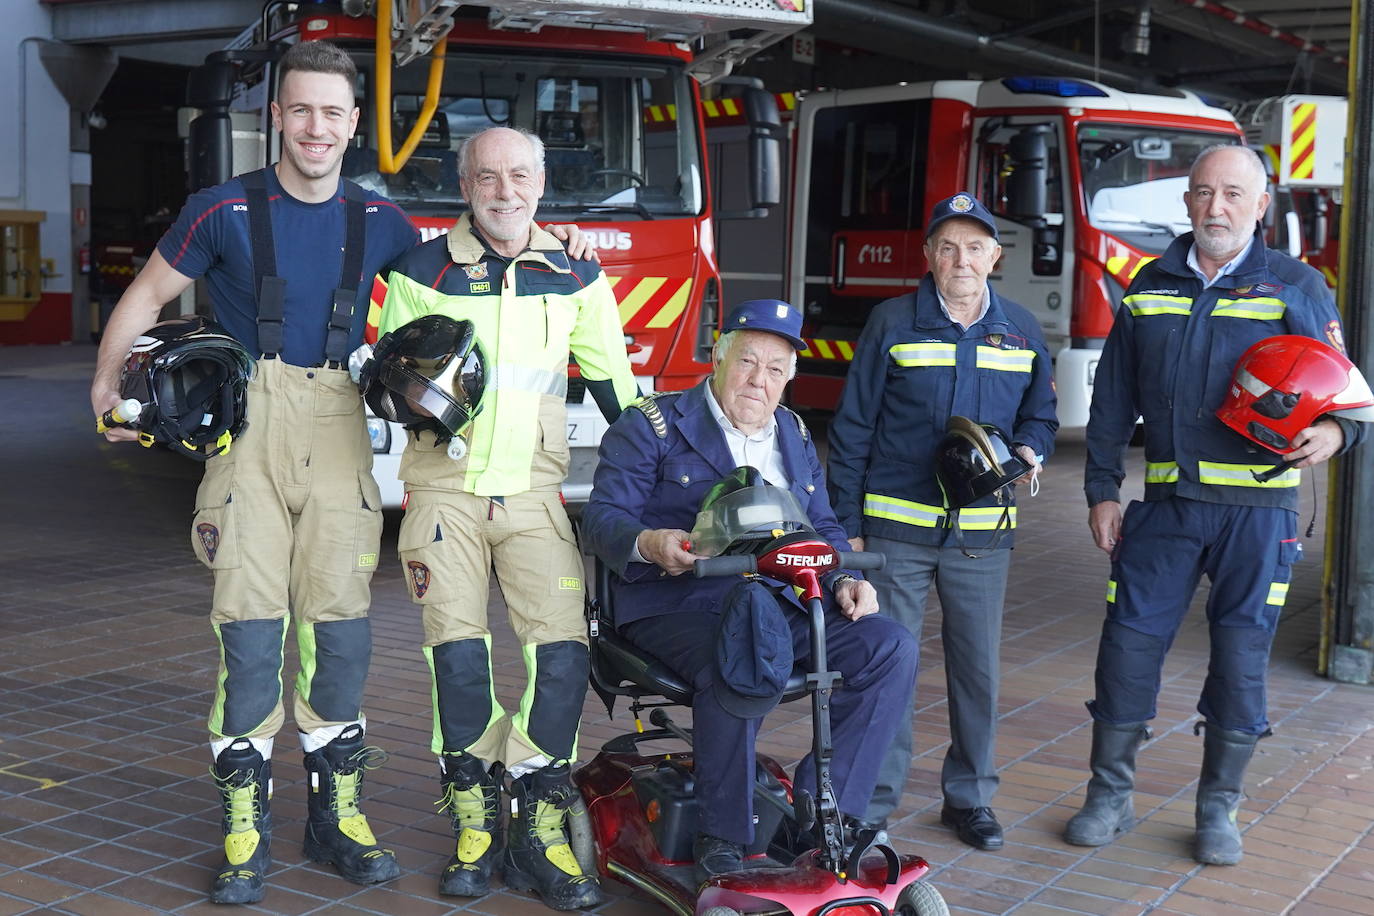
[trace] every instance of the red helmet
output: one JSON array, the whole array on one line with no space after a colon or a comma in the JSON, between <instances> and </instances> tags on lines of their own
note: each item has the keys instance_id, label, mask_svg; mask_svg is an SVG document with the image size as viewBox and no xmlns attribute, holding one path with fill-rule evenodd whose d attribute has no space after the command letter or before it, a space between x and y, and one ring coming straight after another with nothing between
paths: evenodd
<instances>
[{"instance_id":1,"label":"red helmet","mask_svg":"<svg viewBox=\"0 0 1374 916\"><path fill-rule=\"evenodd\" d=\"M1293 436L1326 414L1362 421L1374 421L1374 395L1359 370L1340 351L1318 340L1304 336L1284 335L1266 338L1252 345L1238 361L1227 397L1216 415L1225 425L1254 442L1282 455L1294 452Z\"/></svg>"}]
</instances>

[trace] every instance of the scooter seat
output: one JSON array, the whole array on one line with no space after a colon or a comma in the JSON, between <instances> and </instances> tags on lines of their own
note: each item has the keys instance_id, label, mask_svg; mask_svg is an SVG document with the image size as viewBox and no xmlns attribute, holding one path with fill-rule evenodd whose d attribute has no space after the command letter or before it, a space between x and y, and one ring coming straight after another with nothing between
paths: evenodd
<instances>
[{"instance_id":1,"label":"scooter seat","mask_svg":"<svg viewBox=\"0 0 1374 916\"><path fill-rule=\"evenodd\" d=\"M602 678L616 692L628 682L648 693L660 695L672 702L690 706L694 690L693 686L656 658L635 646L612 628L602 626L596 639L596 650L593 654L594 668L599 667Z\"/></svg>"},{"instance_id":2,"label":"scooter seat","mask_svg":"<svg viewBox=\"0 0 1374 916\"><path fill-rule=\"evenodd\" d=\"M589 650L592 686L605 703L610 714L614 696L628 696L636 699L648 696L663 696L669 703L691 706L694 688L691 683L654 656L634 645L615 629L612 614L606 604L610 594L608 569L598 560L595 564L595 596L588 602ZM784 687L781 702L789 702L803 697L808 693L805 667L795 665Z\"/></svg>"}]
</instances>

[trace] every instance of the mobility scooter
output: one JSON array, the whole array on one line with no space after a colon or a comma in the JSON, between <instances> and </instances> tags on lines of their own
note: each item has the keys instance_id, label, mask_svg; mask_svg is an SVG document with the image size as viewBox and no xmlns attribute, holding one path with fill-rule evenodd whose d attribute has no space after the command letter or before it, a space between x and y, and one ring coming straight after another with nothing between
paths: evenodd
<instances>
[{"instance_id":1,"label":"mobility scooter","mask_svg":"<svg viewBox=\"0 0 1374 916\"><path fill-rule=\"evenodd\" d=\"M881 830L852 830L839 813L831 783L830 695L842 678L828 667L820 579L828 570L881 567L882 555L839 553L812 529L801 507L786 489L758 485L734 492L716 504L714 531L693 531L694 552L708 536L727 554L696 562L696 576L760 575L797 588L809 616L811 654L805 668L795 669L784 691L783 701L811 696L816 786L795 786L775 760L759 755L753 789L757 824L755 844L746 850L746 870L697 882L691 857L696 824L690 731L672 722L663 706L692 705L692 684L617 634L609 601L609 572L597 562L595 595L588 607L592 684L611 714L616 696L628 697L638 730L609 740L596 757L573 775L588 816L571 818L573 847L585 867L644 891L678 916L939 916L950 912L938 891L924 879L931 867L920 857L897 855ZM643 746L664 741L687 743L688 751L655 752ZM652 729L644 730L640 714L647 708Z\"/></svg>"}]
</instances>

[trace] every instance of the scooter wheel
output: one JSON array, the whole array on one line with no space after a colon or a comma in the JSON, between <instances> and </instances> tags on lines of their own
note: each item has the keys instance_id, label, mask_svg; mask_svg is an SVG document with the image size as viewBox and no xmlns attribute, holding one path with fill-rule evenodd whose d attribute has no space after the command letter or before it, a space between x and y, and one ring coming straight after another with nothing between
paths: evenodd
<instances>
[{"instance_id":1,"label":"scooter wheel","mask_svg":"<svg viewBox=\"0 0 1374 916\"><path fill-rule=\"evenodd\" d=\"M697 916L743 916L740 912L730 907L718 905L707 908Z\"/></svg>"},{"instance_id":2,"label":"scooter wheel","mask_svg":"<svg viewBox=\"0 0 1374 916\"><path fill-rule=\"evenodd\" d=\"M898 916L949 916L950 911L946 902L934 886L924 881L919 880L906 885L899 894L894 912Z\"/></svg>"}]
</instances>

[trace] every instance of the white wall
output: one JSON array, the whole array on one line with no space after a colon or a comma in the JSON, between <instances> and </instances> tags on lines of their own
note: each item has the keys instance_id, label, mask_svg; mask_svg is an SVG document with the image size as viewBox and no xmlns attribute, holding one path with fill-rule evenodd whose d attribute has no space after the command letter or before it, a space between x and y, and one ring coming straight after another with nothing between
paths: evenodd
<instances>
[{"instance_id":1,"label":"white wall","mask_svg":"<svg viewBox=\"0 0 1374 916\"><path fill-rule=\"evenodd\" d=\"M0 209L44 210L48 216L41 226L41 257L54 259L57 277L44 282L43 292L71 293L74 268L71 249L71 168L69 108L39 60L36 40L51 38L51 15L47 7L31 0L0 0L5 35L0 37Z\"/></svg>"}]
</instances>

